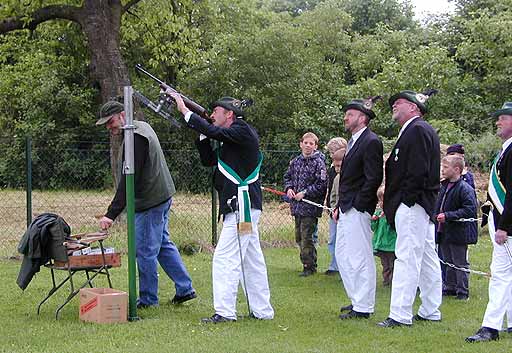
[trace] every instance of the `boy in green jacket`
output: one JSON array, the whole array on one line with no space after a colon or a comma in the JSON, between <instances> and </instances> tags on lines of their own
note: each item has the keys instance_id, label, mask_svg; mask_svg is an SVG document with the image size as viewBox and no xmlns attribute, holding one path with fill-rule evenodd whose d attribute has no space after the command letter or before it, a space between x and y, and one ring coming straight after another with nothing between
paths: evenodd
<instances>
[{"instance_id":1,"label":"boy in green jacket","mask_svg":"<svg viewBox=\"0 0 512 353\"><path fill-rule=\"evenodd\" d=\"M392 281L394 262L396 258L395 254L396 232L388 223L382 208L384 192L384 186L381 186L377 191L378 203L376 211L372 217L371 228L374 233L372 242L374 253L377 256L381 259L382 268L383 284L385 286L389 286Z\"/></svg>"}]
</instances>

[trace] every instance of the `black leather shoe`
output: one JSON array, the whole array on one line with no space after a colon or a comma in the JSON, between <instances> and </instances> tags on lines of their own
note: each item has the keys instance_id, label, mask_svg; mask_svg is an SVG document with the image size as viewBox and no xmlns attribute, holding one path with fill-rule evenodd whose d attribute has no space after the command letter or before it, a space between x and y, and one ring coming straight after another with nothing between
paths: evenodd
<instances>
[{"instance_id":1,"label":"black leather shoe","mask_svg":"<svg viewBox=\"0 0 512 353\"><path fill-rule=\"evenodd\" d=\"M353 305L351 304L349 305L343 306L340 308L340 312L349 311L351 311L353 309Z\"/></svg>"},{"instance_id":2,"label":"black leather shoe","mask_svg":"<svg viewBox=\"0 0 512 353\"><path fill-rule=\"evenodd\" d=\"M300 273L299 272L299 276L302 277L307 277L312 275L317 272L315 270L305 269Z\"/></svg>"},{"instance_id":3,"label":"black leather shoe","mask_svg":"<svg viewBox=\"0 0 512 353\"><path fill-rule=\"evenodd\" d=\"M152 305L141 303L137 303L137 309L143 309L152 308L156 308L159 306L157 305Z\"/></svg>"},{"instance_id":4,"label":"black leather shoe","mask_svg":"<svg viewBox=\"0 0 512 353\"><path fill-rule=\"evenodd\" d=\"M428 319L423 317L418 314L417 314L413 317L413 321L418 321L422 322L420 321L427 322L439 322L442 320L438 319L440 320L436 320Z\"/></svg>"},{"instance_id":5,"label":"black leather shoe","mask_svg":"<svg viewBox=\"0 0 512 353\"><path fill-rule=\"evenodd\" d=\"M457 294L455 290L448 290L444 289L443 291L442 289L442 296L456 296Z\"/></svg>"},{"instance_id":6,"label":"black leather shoe","mask_svg":"<svg viewBox=\"0 0 512 353\"><path fill-rule=\"evenodd\" d=\"M257 320L265 320L261 318L259 318L256 316L255 315L252 311L249 315L249 318Z\"/></svg>"},{"instance_id":7,"label":"black leather shoe","mask_svg":"<svg viewBox=\"0 0 512 353\"><path fill-rule=\"evenodd\" d=\"M469 300L469 296L464 294L458 294L455 299L462 301L467 301Z\"/></svg>"},{"instance_id":8,"label":"black leather shoe","mask_svg":"<svg viewBox=\"0 0 512 353\"><path fill-rule=\"evenodd\" d=\"M368 319L371 313L359 312L352 310L350 310L348 313L339 315L339 319L341 320L357 318L364 318Z\"/></svg>"},{"instance_id":9,"label":"black leather shoe","mask_svg":"<svg viewBox=\"0 0 512 353\"><path fill-rule=\"evenodd\" d=\"M178 305L176 304L181 304L185 302L193 299L197 297L195 291L192 292L186 295L182 296L175 295L171 300L171 304Z\"/></svg>"},{"instance_id":10,"label":"black leather shoe","mask_svg":"<svg viewBox=\"0 0 512 353\"><path fill-rule=\"evenodd\" d=\"M235 322L236 320L223 317L223 316L216 314L215 313L212 317L204 318L201 319L201 322L204 323L214 323L214 324L218 323L231 322Z\"/></svg>"},{"instance_id":11,"label":"black leather shoe","mask_svg":"<svg viewBox=\"0 0 512 353\"><path fill-rule=\"evenodd\" d=\"M477 342L484 342L488 341L497 340L499 339L499 335L497 330L486 327L481 327L476 333L475 335L467 337L465 341L470 343Z\"/></svg>"},{"instance_id":12,"label":"black leather shoe","mask_svg":"<svg viewBox=\"0 0 512 353\"><path fill-rule=\"evenodd\" d=\"M388 318L381 322L380 322L376 324L380 327L388 328L401 327L403 326L406 327L410 327L411 325L412 324L407 324L401 323L393 319L388 317Z\"/></svg>"},{"instance_id":13,"label":"black leather shoe","mask_svg":"<svg viewBox=\"0 0 512 353\"><path fill-rule=\"evenodd\" d=\"M334 270L326 270L324 273L325 275L332 276L339 274L339 272Z\"/></svg>"}]
</instances>

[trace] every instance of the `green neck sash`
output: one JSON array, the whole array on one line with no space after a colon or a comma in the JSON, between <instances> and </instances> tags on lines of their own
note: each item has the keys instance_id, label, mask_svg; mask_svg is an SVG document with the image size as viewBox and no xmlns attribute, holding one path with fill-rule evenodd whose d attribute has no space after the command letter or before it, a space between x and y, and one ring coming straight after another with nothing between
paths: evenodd
<instances>
[{"instance_id":1,"label":"green neck sash","mask_svg":"<svg viewBox=\"0 0 512 353\"><path fill-rule=\"evenodd\" d=\"M506 191L504 186L501 182L498 174L497 165L501 155L501 150L496 157L493 163L490 174L489 178L489 182L488 193L492 203L497 211L501 214L503 213Z\"/></svg>"},{"instance_id":2,"label":"green neck sash","mask_svg":"<svg viewBox=\"0 0 512 353\"><path fill-rule=\"evenodd\" d=\"M259 177L259 173L263 159L263 155L260 151L259 155L258 164L252 173L243 179L230 167L220 159L220 153L217 148L218 165L218 169L225 177L238 186L237 189L237 196L239 220L238 228L240 234L248 234L252 233L251 206L249 191L249 185L255 182Z\"/></svg>"}]
</instances>

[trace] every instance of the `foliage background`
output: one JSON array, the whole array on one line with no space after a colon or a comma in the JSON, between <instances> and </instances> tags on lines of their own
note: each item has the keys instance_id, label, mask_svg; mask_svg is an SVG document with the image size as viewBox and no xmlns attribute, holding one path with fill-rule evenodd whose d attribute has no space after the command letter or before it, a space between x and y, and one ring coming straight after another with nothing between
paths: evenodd
<instances>
[{"instance_id":1,"label":"foliage background","mask_svg":"<svg viewBox=\"0 0 512 353\"><path fill-rule=\"evenodd\" d=\"M352 98L381 94L385 98L376 107L377 117L371 125L389 147L399 129L392 121L387 100L391 94L403 89L422 90L433 87L441 92L430 101L430 111L427 118L438 130L443 143L466 143L470 165L474 168L486 168L500 142L494 136L494 125L488 114L510 99L512 32L512 0L454 0L457 6L455 14L429 18L420 23L414 20L410 0L184 0L179 2L162 0L143 0L123 16L121 50L130 71L133 86L153 99L159 90L150 80L135 75L134 64L140 63L205 106L220 96L251 97L256 101L247 118L258 128L263 144L269 148L290 148L306 130L317 133L323 146L331 137L347 135L342 129L341 106ZM63 21L48 21L31 30L15 31L0 35L0 129L2 136L21 140L30 133L36 146L42 145L66 161L66 155L60 147L64 141L78 148L96 149L108 139L106 131L95 127L96 113L100 104L98 90L89 78L89 56L83 35L77 23ZM20 186L19 174L11 168L21 165L22 154L21 143L0 143L0 187ZM194 133L186 129L172 129L166 121L146 114L146 118L154 125L161 139L183 147L190 146ZM0 7L0 18L21 13L29 14L35 7L58 3L81 4L79 0L41 1L25 3L5 0ZM85 174L98 167L93 160L80 169ZM71 161L61 168L76 169L77 161ZM54 187L66 184L64 179Z\"/></svg>"}]
</instances>

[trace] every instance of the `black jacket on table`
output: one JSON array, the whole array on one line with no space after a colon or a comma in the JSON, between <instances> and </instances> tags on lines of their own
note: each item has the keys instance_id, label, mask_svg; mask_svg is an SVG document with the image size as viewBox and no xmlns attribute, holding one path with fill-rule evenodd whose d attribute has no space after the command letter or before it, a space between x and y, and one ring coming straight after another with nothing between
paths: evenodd
<instances>
[{"instance_id":1,"label":"black jacket on table","mask_svg":"<svg viewBox=\"0 0 512 353\"><path fill-rule=\"evenodd\" d=\"M204 119L193 113L188 122L188 126L197 131L210 138L221 142L220 151L220 159L230 167L243 179L250 175L258 165L259 155L259 138L255 129L242 119L236 119L229 128L218 127L209 123ZM224 215L232 212L226 203L232 196L237 196L237 185L228 179L216 168L214 178L214 185L219 194L219 203L220 214ZM216 151L214 151L209 139L204 139L200 142L199 138L196 142L202 164L206 166L216 166L218 161ZM262 210L262 193L260 180L258 180L249 185L249 192L251 204L251 208Z\"/></svg>"},{"instance_id":2,"label":"black jacket on table","mask_svg":"<svg viewBox=\"0 0 512 353\"><path fill-rule=\"evenodd\" d=\"M503 213L500 215L496 209L493 210L493 214L495 227L496 230L500 229L507 232L508 236L512 236L512 144L510 144L500 158L497 167L498 176L506 191Z\"/></svg>"},{"instance_id":3,"label":"black jacket on table","mask_svg":"<svg viewBox=\"0 0 512 353\"><path fill-rule=\"evenodd\" d=\"M29 226L19 243L18 250L23 255L23 261L18 275L17 282L18 286L24 290L31 281L34 275L40 271L40 267L47 263L51 259L64 262L68 261L67 251L63 243L72 231L64 219L57 215L52 213L43 213L34 219Z\"/></svg>"},{"instance_id":4,"label":"black jacket on table","mask_svg":"<svg viewBox=\"0 0 512 353\"><path fill-rule=\"evenodd\" d=\"M377 190L381 184L383 177L383 147L382 143L375 133L373 133L368 127L359 137L352 147L346 154L343 160L340 175L339 188L338 195L339 199L337 206L344 213L353 207L360 212L367 212L371 215L374 213L377 202Z\"/></svg>"},{"instance_id":5,"label":"black jacket on table","mask_svg":"<svg viewBox=\"0 0 512 353\"><path fill-rule=\"evenodd\" d=\"M434 128L418 116L407 126L391 151L385 165L385 190L383 207L388 223L394 227L396 212L400 204L404 203L407 207L412 207L415 203L421 206L434 222L435 218L435 205L440 185L440 147L439 138Z\"/></svg>"},{"instance_id":6,"label":"black jacket on table","mask_svg":"<svg viewBox=\"0 0 512 353\"><path fill-rule=\"evenodd\" d=\"M477 218L477 210L478 204L475 191L462 177L447 191L447 187L449 183L447 180L443 181L436 204L436 210L435 214L444 213L446 221L442 224L442 232L438 233L436 230L436 243L446 243L462 245L467 244L476 244L478 236L477 222L463 222L455 221L461 218Z\"/></svg>"}]
</instances>

